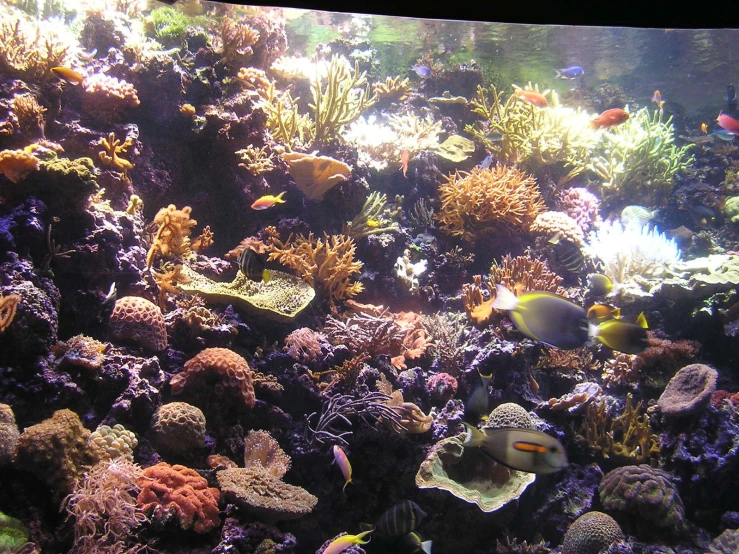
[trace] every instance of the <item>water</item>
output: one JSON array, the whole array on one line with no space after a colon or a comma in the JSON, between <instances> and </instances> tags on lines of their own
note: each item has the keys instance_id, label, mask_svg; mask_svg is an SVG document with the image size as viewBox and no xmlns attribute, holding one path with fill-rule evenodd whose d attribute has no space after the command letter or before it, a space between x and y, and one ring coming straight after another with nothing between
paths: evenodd
<instances>
[{"instance_id":1,"label":"water","mask_svg":"<svg viewBox=\"0 0 739 554\"><path fill-rule=\"evenodd\" d=\"M548 552L738 552L739 518L737 495L739 264L738 106L726 89L739 83L734 57L735 29L678 30L444 21L231 5L191 0L180 3L20 1L0 5L0 550L14 552L320 552ZM582 77L559 80L554 70L582 67Z\"/></svg>"}]
</instances>

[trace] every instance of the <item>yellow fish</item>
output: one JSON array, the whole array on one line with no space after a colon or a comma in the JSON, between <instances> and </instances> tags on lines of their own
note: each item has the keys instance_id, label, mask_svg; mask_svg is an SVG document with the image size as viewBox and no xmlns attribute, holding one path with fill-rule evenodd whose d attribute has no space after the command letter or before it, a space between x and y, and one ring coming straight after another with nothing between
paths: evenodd
<instances>
[{"instance_id":1,"label":"yellow fish","mask_svg":"<svg viewBox=\"0 0 739 554\"><path fill-rule=\"evenodd\" d=\"M372 229L377 228L381 225L381 222L375 219L369 219L367 222L367 226Z\"/></svg>"},{"instance_id":2,"label":"yellow fish","mask_svg":"<svg viewBox=\"0 0 739 554\"><path fill-rule=\"evenodd\" d=\"M50 69L51 73L60 78L73 85L78 85L84 81L85 77L81 73L66 67L58 66Z\"/></svg>"},{"instance_id":3,"label":"yellow fish","mask_svg":"<svg viewBox=\"0 0 739 554\"><path fill-rule=\"evenodd\" d=\"M359 535L344 535L336 539L329 544L323 552L323 554L340 554L351 546L359 544L367 544L370 540L364 541L362 539L374 530L369 530L358 534Z\"/></svg>"},{"instance_id":4,"label":"yellow fish","mask_svg":"<svg viewBox=\"0 0 739 554\"><path fill-rule=\"evenodd\" d=\"M333 448L333 452L335 460L343 475L345 479L345 483L341 491L344 492L346 487L352 480L351 476L352 474L352 468L350 463L346 454L340 446L334 444Z\"/></svg>"},{"instance_id":5,"label":"yellow fish","mask_svg":"<svg viewBox=\"0 0 739 554\"><path fill-rule=\"evenodd\" d=\"M700 129L703 134L707 134L708 130L708 125L704 122L705 123L701 123Z\"/></svg>"},{"instance_id":6,"label":"yellow fish","mask_svg":"<svg viewBox=\"0 0 739 554\"><path fill-rule=\"evenodd\" d=\"M257 210L262 210L267 209L271 207L277 203L285 203L286 201L282 199L283 195L287 193L284 191L277 196L269 195L265 195L256 200L251 206L252 209Z\"/></svg>"},{"instance_id":7,"label":"yellow fish","mask_svg":"<svg viewBox=\"0 0 739 554\"><path fill-rule=\"evenodd\" d=\"M613 319L603 322L596 326L593 322L590 323L589 330L589 337L597 339L606 346L614 350L628 354L637 354L643 351L649 346L649 342L647 332L647 321L642 312L637 319L635 324L626 322L620 319Z\"/></svg>"}]
</instances>

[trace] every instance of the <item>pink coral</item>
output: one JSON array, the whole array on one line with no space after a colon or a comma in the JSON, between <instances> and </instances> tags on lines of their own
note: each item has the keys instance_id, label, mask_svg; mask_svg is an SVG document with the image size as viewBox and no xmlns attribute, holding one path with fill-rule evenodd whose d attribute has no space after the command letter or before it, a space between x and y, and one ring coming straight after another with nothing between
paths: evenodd
<instances>
[{"instance_id":1,"label":"pink coral","mask_svg":"<svg viewBox=\"0 0 739 554\"><path fill-rule=\"evenodd\" d=\"M438 401L445 402L454 397L457 391L458 385L456 378L446 373L439 373L430 377L426 383L426 387L430 394L432 399Z\"/></svg>"},{"instance_id":2,"label":"pink coral","mask_svg":"<svg viewBox=\"0 0 739 554\"><path fill-rule=\"evenodd\" d=\"M538 215L530 227L530 232L543 235L546 237L551 237L559 233L561 239L572 243L581 247L584 243L584 233L576 221L565 213L553 211L548 211Z\"/></svg>"},{"instance_id":3,"label":"pink coral","mask_svg":"<svg viewBox=\"0 0 739 554\"><path fill-rule=\"evenodd\" d=\"M600 203L597 197L584 188L579 187L575 187L563 191L560 198L560 209L569 216L576 221L583 232L588 232L601 221L599 214L599 207Z\"/></svg>"},{"instance_id":4,"label":"pink coral","mask_svg":"<svg viewBox=\"0 0 739 554\"><path fill-rule=\"evenodd\" d=\"M84 79L85 93L83 100L83 109L86 114L102 122L114 122L120 119L127 108L137 107L140 103L136 90L132 84L122 80L102 74L94 74Z\"/></svg>"}]
</instances>

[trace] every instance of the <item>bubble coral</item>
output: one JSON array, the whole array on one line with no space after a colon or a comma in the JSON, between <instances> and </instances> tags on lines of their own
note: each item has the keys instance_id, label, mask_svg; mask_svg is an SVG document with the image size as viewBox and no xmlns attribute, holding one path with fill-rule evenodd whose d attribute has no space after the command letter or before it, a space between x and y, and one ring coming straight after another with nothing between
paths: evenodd
<instances>
[{"instance_id":1,"label":"bubble coral","mask_svg":"<svg viewBox=\"0 0 739 554\"><path fill-rule=\"evenodd\" d=\"M439 188L441 207L435 218L439 221L441 230L451 235L469 241L476 239L481 235L495 232L506 234L528 231L536 216L545 211L545 206L533 177L527 175L514 167L508 167L498 164L494 168L484 169L476 167L470 172L454 171Z\"/></svg>"},{"instance_id":2,"label":"bubble coral","mask_svg":"<svg viewBox=\"0 0 739 554\"><path fill-rule=\"evenodd\" d=\"M177 454L181 454L193 449L202 448L205 442L206 424L205 414L198 408L185 402L170 402L159 407L152 418L150 429L151 438L156 447L166 452Z\"/></svg>"},{"instance_id":3,"label":"bubble coral","mask_svg":"<svg viewBox=\"0 0 739 554\"><path fill-rule=\"evenodd\" d=\"M21 181L39 168L39 160L32 153L25 150L4 150L0 152L0 172L11 181L14 183Z\"/></svg>"},{"instance_id":4,"label":"bubble coral","mask_svg":"<svg viewBox=\"0 0 739 554\"><path fill-rule=\"evenodd\" d=\"M669 473L645 464L617 468L603 476L599 488L600 500L606 510L626 512L639 519L660 527L679 530L684 525L684 509L682 501Z\"/></svg>"},{"instance_id":5,"label":"bubble coral","mask_svg":"<svg viewBox=\"0 0 739 554\"><path fill-rule=\"evenodd\" d=\"M116 340L130 340L142 347L155 352L161 351L167 347L167 338L165 322L160 309L153 303L143 298L131 296L126 296L117 300L109 322L110 333Z\"/></svg>"},{"instance_id":6,"label":"bubble coral","mask_svg":"<svg viewBox=\"0 0 739 554\"><path fill-rule=\"evenodd\" d=\"M215 374L221 382L221 386L236 392L245 406L252 408L255 403L255 399L252 372L246 360L241 356L231 350L224 348L207 348L185 363L183 371L172 378L170 384L173 394L179 394L186 388L200 389L198 385L203 383L208 378Z\"/></svg>"},{"instance_id":7,"label":"bubble coral","mask_svg":"<svg viewBox=\"0 0 739 554\"><path fill-rule=\"evenodd\" d=\"M717 371L709 366L702 364L691 364L680 369L671 379L658 401L658 405L662 414L672 417L694 415L707 408L716 389L716 384L718 377Z\"/></svg>"},{"instance_id":8,"label":"bubble coral","mask_svg":"<svg viewBox=\"0 0 739 554\"><path fill-rule=\"evenodd\" d=\"M92 433L89 440L101 450L101 456L110 459L124 458L130 461L133 461L133 451L138 444L138 440L133 432L126 429L121 424L117 424L112 427L105 425L100 426Z\"/></svg>"},{"instance_id":9,"label":"bubble coral","mask_svg":"<svg viewBox=\"0 0 739 554\"><path fill-rule=\"evenodd\" d=\"M216 488L209 488L207 480L199 475L195 470L179 465L173 465L162 462L143 470L137 483L141 490L137 498L138 505L147 513L152 513L153 519L164 519L171 515L178 519L183 529L191 528L197 533L206 533L217 527L220 523L218 504L221 492Z\"/></svg>"},{"instance_id":10,"label":"bubble coral","mask_svg":"<svg viewBox=\"0 0 739 554\"><path fill-rule=\"evenodd\" d=\"M94 74L85 78L84 84L83 111L91 117L99 121L109 123L118 121L124 115L128 108L138 107L140 103L136 90L132 84L122 80L102 74Z\"/></svg>"},{"instance_id":11,"label":"bubble coral","mask_svg":"<svg viewBox=\"0 0 739 554\"><path fill-rule=\"evenodd\" d=\"M611 544L624 538L624 534L616 521L610 516L601 512L594 511L583 514L570 525L565 535L562 547L562 554L598 554L608 548Z\"/></svg>"}]
</instances>

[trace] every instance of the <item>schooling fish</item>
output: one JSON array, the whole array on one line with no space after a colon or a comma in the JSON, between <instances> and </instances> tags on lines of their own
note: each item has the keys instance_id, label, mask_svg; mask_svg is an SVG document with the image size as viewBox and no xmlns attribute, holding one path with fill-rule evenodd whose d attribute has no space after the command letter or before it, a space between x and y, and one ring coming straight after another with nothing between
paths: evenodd
<instances>
[{"instance_id":1,"label":"schooling fish","mask_svg":"<svg viewBox=\"0 0 739 554\"><path fill-rule=\"evenodd\" d=\"M271 271L266 268L266 259L251 248L244 248L239 255L237 259L238 266L241 272L249 279L257 282L262 281L266 283L270 281L271 277Z\"/></svg>"},{"instance_id":2,"label":"schooling fish","mask_svg":"<svg viewBox=\"0 0 739 554\"><path fill-rule=\"evenodd\" d=\"M590 120L590 124L593 129L603 129L618 125L623 123L629 119L629 113L620 108L614 108L605 111L600 114L595 116Z\"/></svg>"},{"instance_id":3,"label":"schooling fish","mask_svg":"<svg viewBox=\"0 0 739 554\"><path fill-rule=\"evenodd\" d=\"M80 84L85 80L85 76L78 72L72 69L66 67L58 66L50 69L52 74L61 79L75 86Z\"/></svg>"},{"instance_id":4,"label":"schooling fish","mask_svg":"<svg viewBox=\"0 0 739 554\"><path fill-rule=\"evenodd\" d=\"M613 290L613 283L609 277L600 273L594 273L587 276L587 284L591 293L597 296L605 296Z\"/></svg>"},{"instance_id":5,"label":"schooling fish","mask_svg":"<svg viewBox=\"0 0 739 554\"><path fill-rule=\"evenodd\" d=\"M341 491L344 492L347 485L352 482L352 468L347 456L341 447L337 445L333 445L333 452L335 461L340 469L345 479L345 483Z\"/></svg>"},{"instance_id":6,"label":"schooling fish","mask_svg":"<svg viewBox=\"0 0 739 554\"><path fill-rule=\"evenodd\" d=\"M503 285L497 284L496 289L497 294L492 306L497 309L507 310L512 321L519 330L528 337L554 347L562 349L574 349L582 346L588 341L587 313L583 308L558 295L542 291L533 291L525 293L518 297Z\"/></svg>"},{"instance_id":7,"label":"schooling fish","mask_svg":"<svg viewBox=\"0 0 739 554\"><path fill-rule=\"evenodd\" d=\"M556 74L555 78L565 79L570 80L578 78L584 76L584 71L582 67L576 65L561 69L555 69Z\"/></svg>"},{"instance_id":8,"label":"schooling fish","mask_svg":"<svg viewBox=\"0 0 739 554\"><path fill-rule=\"evenodd\" d=\"M564 469L568 464L567 456L563 446L558 440L545 433L536 430L515 428L486 429L482 431L464 422L466 430L466 435L463 447L478 447L486 454L498 462L512 469L532 473L542 474L551 473Z\"/></svg>"},{"instance_id":9,"label":"schooling fish","mask_svg":"<svg viewBox=\"0 0 739 554\"><path fill-rule=\"evenodd\" d=\"M739 134L739 121L726 114L721 113L717 118L717 122L720 127L732 135Z\"/></svg>"},{"instance_id":10,"label":"schooling fish","mask_svg":"<svg viewBox=\"0 0 739 554\"><path fill-rule=\"evenodd\" d=\"M534 90L527 89L523 90L517 90L514 94L515 96L524 100L538 107L548 107L548 101L544 95Z\"/></svg>"},{"instance_id":11,"label":"schooling fish","mask_svg":"<svg viewBox=\"0 0 739 554\"><path fill-rule=\"evenodd\" d=\"M382 514L377 521L375 529L378 537L389 538L398 538L407 535L415 530L420 524L427 514L415 503L409 500L403 500L394 505Z\"/></svg>"},{"instance_id":12,"label":"schooling fish","mask_svg":"<svg viewBox=\"0 0 739 554\"><path fill-rule=\"evenodd\" d=\"M595 304L588 309L587 313L587 317L590 322L597 324L613 319L620 319L620 309L608 304Z\"/></svg>"},{"instance_id":13,"label":"schooling fish","mask_svg":"<svg viewBox=\"0 0 739 554\"><path fill-rule=\"evenodd\" d=\"M589 334L591 338L595 338L608 347L614 350L628 354L637 354L643 351L648 347L647 324L646 319L642 312L637 319L636 324L626 322L620 319L614 319L603 322L596 326L592 321L589 325Z\"/></svg>"},{"instance_id":14,"label":"schooling fish","mask_svg":"<svg viewBox=\"0 0 739 554\"><path fill-rule=\"evenodd\" d=\"M358 545L367 544L369 540L366 541L362 540L366 535L373 532L373 530L369 530L355 535L344 535L336 539L329 544L323 552L323 554L340 554L353 545Z\"/></svg>"},{"instance_id":15,"label":"schooling fish","mask_svg":"<svg viewBox=\"0 0 739 554\"><path fill-rule=\"evenodd\" d=\"M489 394L488 387L493 377L493 374L485 375L481 374L478 369L478 374L480 378L481 382L476 385L469 397L465 406L465 412L479 417L481 416L485 416L490 413L489 404Z\"/></svg>"},{"instance_id":16,"label":"schooling fish","mask_svg":"<svg viewBox=\"0 0 739 554\"><path fill-rule=\"evenodd\" d=\"M262 210L267 209L271 207L277 203L285 203L286 201L282 198L286 191L284 191L276 196L270 195L265 195L256 200L251 206L252 209L257 210Z\"/></svg>"},{"instance_id":17,"label":"schooling fish","mask_svg":"<svg viewBox=\"0 0 739 554\"><path fill-rule=\"evenodd\" d=\"M424 65L415 65L410 68L417 74L417 75L423 79L430 77L432 72L430 68Z\"/></svg>"}]
</instances>

